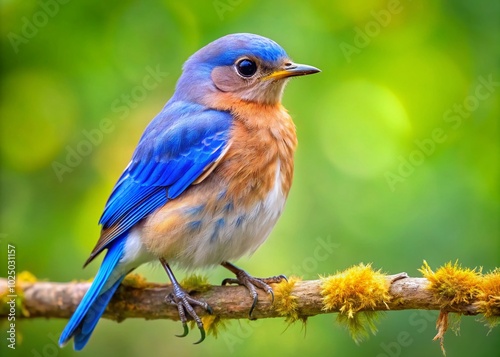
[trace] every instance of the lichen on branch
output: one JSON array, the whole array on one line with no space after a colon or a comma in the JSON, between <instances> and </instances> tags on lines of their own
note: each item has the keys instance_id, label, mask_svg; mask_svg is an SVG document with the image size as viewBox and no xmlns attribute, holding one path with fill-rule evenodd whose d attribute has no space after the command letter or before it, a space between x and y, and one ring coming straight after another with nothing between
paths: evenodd
<instances>
[{"instance_id":1,"label":"lichen on branch","mask_svg":"<svg viewBox=\"0 0 500 357\"><path fill-rule=\"evenodd\" d=\"M295 276L272 286L274 290L274 302L266 293L259 291L258 302L252 316L256 318L282 317L289 323L300 321L305 322L309 317L321 314L339 312L337 320L346 325L356 342L375 332L376 312L412 309L439 310L440 314L437 323L438 333L436 338L442 341L448 326L448 313L462 315L481 315L491 328L498 326L500 315L500 268L483 275L481 269L462 268L458 263L448 263L434 271L425 261L421 270L423 277L410 278L406 274L386 275L379 270L372 269L371 265L360 264L340 272L315 280L303 281ZM15 285L19 318L70 318L89 287L91 282L77 282L61 283L38 281L30 273L20 273ZM172 292L172 286L147 282L143 277L132 274L125 279L108 306L102 317L118 321L130 318L179 320L177 308L165 303L165 297ZM207 331L215 336L223 331L226 321L232 319L247 319L252 302L247 290L241 286L211 286L206 278L199 276L190 276L180 284L198 299L205 300L212 308L213 316L196 307L197 313L202 317ZM0 301L4 301L9 293L8 279L0 279ZM0 304L0 317L8 316L8 304Z\"/></svg>"}]
</instances>

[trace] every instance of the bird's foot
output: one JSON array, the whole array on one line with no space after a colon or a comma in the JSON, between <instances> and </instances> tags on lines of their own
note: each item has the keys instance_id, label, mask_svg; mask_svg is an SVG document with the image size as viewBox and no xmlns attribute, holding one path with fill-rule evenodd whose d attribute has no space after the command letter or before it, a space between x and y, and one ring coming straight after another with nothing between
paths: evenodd
<instances>
[{"instance_id":1,"label":"bird's foot","mask_svg":"<svg viewBox=\"0 0 500 357\"><path fill-rule=\"evenodd\" d=\"M198 300L190 296L180 285L175 278L170 268L166 262L161 259L160 260L168 274L172 282L173 288L173 292L166 296L165 301L169 304L177 306L180 320L183 327L183 333L175 336L180 337L184 337L188 335L189 331L187 324L187 313L195 322L200 330L201 338L194 344L198 344L204 341L206 335L204 327L200 317L197 314L193 306L200 306L210 314L212 314L212 310L206 302Z\"/></svg>"},{"instance_id":2,"label":"bird's foot","mask_svg":"<svg viewBox=\"0 0 500 357\"><path fill-rule=\"evenodd\" d=\"M273 290L269 284L274 283L278 283L282 281L288 279L283 275L275 276L267 278L259 278L253 277L243 270L227 262L220 264L232 272L236 275L236 278L227 278L222 281L222 285L232 284L236 284L245 286L248 290L253 300L253 302L249 312L249 318L254 319L252 316L253 310L255 309L258 299L258 295L256 289L258 288L262 290L271 295L271 301L274 302L274 295Z\"/></svg>"},{"instance_id":3,"label":"bird's foot","mask_svg":"<svg viewBox=\"0 0 500 357\"><path fill-rule=\"evenodd\" d=\"M200 344L205 338L206 334L204 328L203 323L200 318L194 310L193 306L199 306L206 310L208 313L212 313L210 306L204 301L197 300L192 297L179 286L176 288L174 285L174 292L166 296L165 301L170 304L177 306L180 320L183 326L183 333L180 335L175 335L178 337L184 337L188 335L189 330L187 326L187 319L186 312L195 321L200 331L201 336L199 341L195 342L195 344Z\"/></svg>"}]
</instances>

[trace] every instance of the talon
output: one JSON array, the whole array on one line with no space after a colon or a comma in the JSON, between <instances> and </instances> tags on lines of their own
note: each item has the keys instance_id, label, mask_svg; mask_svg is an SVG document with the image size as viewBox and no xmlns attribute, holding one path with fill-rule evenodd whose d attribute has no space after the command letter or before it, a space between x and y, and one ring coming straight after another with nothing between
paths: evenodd
<instances>
[{"instance_id":1,"label":"talon","mask_svg":"<svg viewBox=\"0 0 500 357\"><path fill-rule=\"evenodd\" d=\"M273 305L274 301L274 294L273 290L271 290L267 292L271 295L271 302Z\"/></svg>"},{"instance_id":2,"label":"talon","mask_svg":"<svg viewBox=\"0 0 500 357\"><path fill-rule=\"evenodd\" d=\"M180 286L166 261L161 258L160 261L165 269L173 285L173 293L166 296L165 300L166 302L177 306L180 320L183 326L183 335L175 335L178 337L184 337L188 335L189 331L187 324L187 317L189 316L196 322L201 333L201 339L194 344L199 344L204 340L206 336L202 321L194 310L194 306L199 306L205 309L208 313L212 314L212 310L206 302L198 300L192 297Z\"/></svg>"},{"instance_id":3,"label":"talon","mask_svg":"<svg viewBox=\"0 0 500 357\"><path fill-rule=\"evenodd\" d=\"M252 316L253 311L257 304L258 300L258 295L255 295L253 299L253 302L249 312L249 319L251 320L255 320L257 319Z\"/></svg>"},{"instance_id":4,"label":"talon","mask_svg":"<svg viewBox=\"0 0 500 357\"><path fill-rule=\"evenodd\" d=\"M200 332L201 336L199 340L193 344L198 344L204 341L204 340L206 336L205 331L202 325L201 327L199 327Z\"/></svg>"},{"instance_id":5,"label":"talon","mask_svg":"<svg viewBox=\"0 0 500 357\"><path fill-rule=\"evenodd\" d=\"M176 304L174 300L173 294L171 293L166 296L165 297L164 302L165 300L165 303L173 305L177 305Z\"/></svg>"},{"instance_id":6,"label":"talon","mask_svg":"<svg viewBox=\"0 0 500 357\"><path fill-rule=\"evenodd\" d=\"M177 337L186 337L188 335L189 331L188 326L187 328L187 324L188 323L184 322L182 323L183 327L184 330L182 335L174 335Z\"/></svg>"},{"instance_id":7,"label":"talon","mask_svg":"<svg viewBox=\"0 0 500 357\"><path fill-rule=\"evenodd\" d=\"M224 285L232 284L235 279L227 278L223 280L221 284L221 285L225 286Z\"/></svg>"},{"instance_id":8,"label":"talon","mask_svg":"<svg viewBox=\"0 0 500 357\"><path fill-rule=\"evenodd\" d=\"M257 304L258 300L258 296L256 291L256 287L262 290L271 295L271 303L274 303L274 293L272 288L267 284L274 283L278 283L284 280L288 281L285 275L274 276L269 278L256 278L251 276L243 270L227 262L224 262L220 264L236 275L236 279L232 278L227 278L222 281L222 285L231 284L236 284L245 286L249 292L253 300L249 313L249 319L254 320L252 314Z\"/></svg>"}]
</instances>

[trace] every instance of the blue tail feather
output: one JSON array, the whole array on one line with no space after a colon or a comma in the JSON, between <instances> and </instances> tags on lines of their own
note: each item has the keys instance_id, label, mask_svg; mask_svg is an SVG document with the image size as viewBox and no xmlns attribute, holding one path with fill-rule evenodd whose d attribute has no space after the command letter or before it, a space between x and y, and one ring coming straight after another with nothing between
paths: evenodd
<instances>
[{"instance_id":1,"label":"blue tail feather","mask_svg":"<svg viewBox=\"0 0 500 357\"><path fill-rule=\"evenodd\" d=\"M125 276L129 271L123 272L117 269L118 264L123 255L125 236L121 239L118 239L108 246L108 251L96 276L91 286L83 298L61 335L59 342L61 348L74 336L74 346L75 350L81 350L86 344L105 309L113 295Z\"/></svg>"},{"instance_id":2,"label":"blue tail feather","mask_svg":"<svg viewBox=\"0 0 500 357\"><path fill-rule=\"evenodd\" d=\"M119 279L112 287L103 294L99 296L95 303L91 306L85 317L84 321L82 323L81 330L77 332L74 336L74 349L78 351L82 349L87 343L100 318L113 295L125 276L126 275L122 275Z\"/></svg>"}]
</instances>

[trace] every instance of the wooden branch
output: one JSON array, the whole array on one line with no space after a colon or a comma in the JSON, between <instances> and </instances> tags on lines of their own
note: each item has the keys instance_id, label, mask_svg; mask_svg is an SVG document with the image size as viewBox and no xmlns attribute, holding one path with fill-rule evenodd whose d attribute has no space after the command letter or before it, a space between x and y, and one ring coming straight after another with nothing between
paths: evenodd
<instances>
[{"instance_id":1,"label":"wooden branch","mask_svg":"<svg viewBox=\"0 0 500 357\"><path fill-rule=\"evenodd\" d=\"M87 282L56 283L52 282L18 282L15 290L22 291L22 314L18 312L17 318L69 318L91 284ZM121 321L127 318L162 319L179 320L177 308L165 303L165 297L173 291L170 285L146 284L122 285L118 290L106 310L104 317L112 320ZM389 293L390 299L386 302L378 302L373 308L365 308L359 310L382 311L415 309L438 310L449 312L455 312L467 315L476 315L480 312L473 300L466 304L443 305L427 288L429 281L425 278L417 278L386 276L387 283L390 284ZM252 301L245 287L238 286L212 286L203 292L192 291L192 295L207 302L213 310L214 315L224 319L247 319ZM300 319L320 314L338 312L338 308L325 311L324 306L321 280L297 281L290 292L297 304L296 310ZM253 314L255 318L283 317L271 302L271 298L259 290L259 299ZM0 279L0 296L7 296L8 286L6 279ZM9 305L4 303L0 307L0 317L6 317L9 313ZM206 312L197 307L196 311L202 317Z\"/></svg>"}]
</instances>

